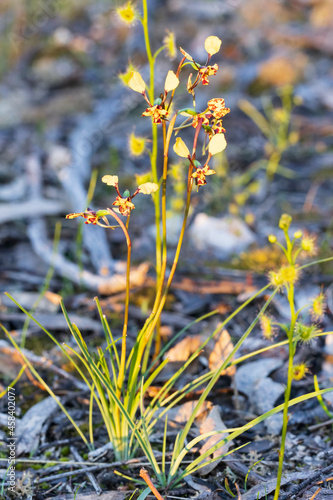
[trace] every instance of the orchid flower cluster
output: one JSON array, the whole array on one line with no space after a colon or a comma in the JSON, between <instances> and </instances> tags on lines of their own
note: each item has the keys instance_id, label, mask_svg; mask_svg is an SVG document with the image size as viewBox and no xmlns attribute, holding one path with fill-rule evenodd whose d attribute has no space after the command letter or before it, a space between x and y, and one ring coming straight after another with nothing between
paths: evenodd
<instances>
[{"instance_id":1,"label":"orchid flower cluster","mask_svg":"<svg viewBox=\"0 0 333 500\"><path fill-rule=\"evenodd\" d=\"M164 121L169 121L170 110L175 90L179 84L179 73L188 63L198 72L193 82L193 72L189 75L187 83L187 90L193 98L193 108L187 108L177 111L176 115L180 114L188 118L179 126L178 130L190 125L198 130L203 129L209 141L208 150L208 157L203 165L191 155L188 148L182 139L178 137L173 147L174 152L179 156L189 159L193 170L191 177L199 188L207 183L206 176L215 174L214 170L209 167L208 163L213 155L224 150L226 146L226 141L224 135L225 130L222 123L222 118L231 111L226 106L223 98L213 98L208 101L206 110L200 112L196 111L195 96L195 89L199 84L208 85L210 76L215 75L218 69L218 64L209 65L211 57L219 51L222 43L217 36L209 36L204 43L208 55L205 65L201 65L194 60L192 56L180 48L183 57L179 65L176 73L170 70L165 78L164 91L152 104L149 100L146 90L146 84L139 72L133 70L127 85L133 90L142 94L149 106L142 114L142 116L150 116L154 124L160 124ZM167 97L171 91L171 97L167 103Z\"/></svg>"},{"instance_id":2,"label":"orchid flower cluster","mask_svg":"<svg viewBox=\"0 0 333 500\"><path fill-rule=\"evenodd\" d=\"M134 203L131 200L138 194L150 194L158 190L158 185L154 183L149 182L139 185L133 194L130 194L129 190L124 191L123 196L120 192L118 184L119 180L117 175L104 175L101 181L107 184L107 185L115 187L117 194L116 200L111 204L119 208L113 209L124 216L130 216L131 212L135 207ZM110 214L110 209L94 211L88 208L84 212L67 214L66 219L73 219L79 217L83 217L85 219L85 224L99 225L102 227L110 227L106 216ZM104 220L105 225L100 223L100 219Z\"/></svg>"},{"instance_id":3,"label":"orchid flower cluster","mask_svg":"<svg viewBox=\"0 0 333 500\"><path fill-rule=\"evenodd\" d=\"M212 156L224 150L227 145L224 134L225 130L222 123L222 118L231 111L226 106L223 98L214 98L209 100L206 109L201 112L197 111L195 101L195 89L199 84L208 85L210 77L216 74L218 68L218 64L210 65L211 57L219 51L222 41L216 36L209 36L205 41L205 49L208 55L205 65L198 64L192 56L180 48L183 57L179 64L176 72L169 70L165 79L164 90L154 102L150 102L146 84L140 73L132 70L127 83L128 87L142 95L148 106L141 116L150 117L154 125L169 123L170 132L177 132L185 127L192 126L196 130L192 154L183 140L178 136L173 146L174 151L178 156L189 159L190 164L189 179L199 188L207 183L206 177L217 173L208 165ZM117 195L116 200L111 204L117 208L95 211L88 208L83 212L67 214L66 218L71 219L83 216L85 223L111 228L106 217L115 211L128 218L135 206L132 200L138 193L151 194L157 191L160 186L155 182L148 182L140 185L132 195L127 189L122 195L119 190L118 175L105 175L102 179L106 184L115 188ZM171 117L171 106L175 91L180 82L179 77L180 71L188 65L192 65L196 72L195 78L191 72L187 82L187 90L193 100L193 107L179 110ZM208 151L206 160L202 163L196 159L196 146L200 129L205 132L205 145L208 140L208 145L204 147L203 151ZM175 120L178 115L186 116L185 120L178 128L174 128ZM164 155L168 156L168 151L164 151ZM100 223L100 218L104 223Z\"/></svg>"}]
</instances>

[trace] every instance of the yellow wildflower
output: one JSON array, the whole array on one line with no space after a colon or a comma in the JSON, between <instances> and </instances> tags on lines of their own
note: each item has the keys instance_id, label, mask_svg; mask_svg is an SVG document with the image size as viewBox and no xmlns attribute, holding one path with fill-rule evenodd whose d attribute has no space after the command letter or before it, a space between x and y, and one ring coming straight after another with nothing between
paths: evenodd
<instances>
[{"instance_id":1,"label":"yellow wildflower","mask_svg":"<svg viewBox=\"0 0 333 500\"><path fill-rule=\"evenodd\" d=\"M125 86L128 86L128 83L130 79L132 76L133 72L137 71L137 69L130 61L124 73L121 73L118 75L120 79Z\"/></svg>"},{"instance_id":2,"label":"yellow wildflower","mask_svg":"<svg viewBox=\"0 0 333 500\"><path fill-rule=\"evenodd\" d=\"M137 11L135 7L133 6L133 2L130 0L123 5L115 9L118 16L124 24L131 25L137 20L139 16Z\"/></svg>"},{"instance_id":3,"label":"yellow wildflower","mask_svg":"<svg viewBox=\"0 0 333 500\"><path fill-rule=\"evenodd\" d=\"M304 236L302 239L301 244L302 250L303 250L309 254L311 256L315 255L317 252L316 237L314 236Z\"/></svg>"},{"instance_id":4,"label":"yellow wildflower","mask_svg":"<svg viewBox=\"0 0 333 500\"><path fill-rule=\"evenodd\" d=\"M133 131L129 136L128 143L130 153L132 157L138 157L140 156L144 153L146 145L146 138L144 137L136 136Z\"/></svg>"},{"instance_id":5,"label":"yellow wildflower","mask_svg":"<svg viewBox=\"0 0 333 500\"><path fill-rule=\"evenodd\" d=\"M280 218L279 224L279 228L285 231L287 231L289 228L292 221L292 217L290 215L286 214L282 214Z\"/></svg>"},{"instance_id":6,"label":"yellow wildflower","mask_svg":"<svg viewBox=\"0 0 333 500\"><path fill-rule=\"evenodd\" d=\"M165 48L169 59L174 60L176 57L177 53L175 36L174 32L167 30L166 29L167 33L165 37L164 36L163 43Z\"/></svg>"},{"instance_id":7,"label":"yellow wildflower","mask_svg":"<svg viewBox=\"0 0 333 500\"><path fill-rule=\"evenodd\" d=\"M278 272L271 271L269 274L270 284L276 288L283 286L294 284L297 280L299 276L299 270L294 266L288 265L280 268Z\"/></svg>"},{"instance_id":8,"label":"yellow wildflower","mask_svg":"<svg viewBox=\"0 0 333 500\"><path fill-rule=\"evenodd\" d=\"M310 312L313 319L318 321L322 319L325 313L326 307L325 299L325 295L322 291L319 295L312 300L312 307L310 308Z\"/></svg>"},{"instance_id":9,"label":"yellow wildflower","mask_svg":"<svg viewBox=\"0 0 333 500\"><path fill-rule=\"evenodd\" d=\"M307 367L306 363L304 363L300 364L294 365L292 369L293 379L298 380L298 381L304 378L305 376L309 371L308 367Z\"/></svg>"},{"instance_id":10,"label":"yellow wildflower","mask_svg":"<svg viewBox=\"0 0 333 500\"><path fill-rule=\"evenodd\" d=\"M270 340L275 334L276 330L270 317L264 314L260 316L260 324L263 336L265 339Z\"/></svg>"},{"instance_id":11,"label":"yellow wildflower","mask_svg":"<svg viewBox=\"0 0 333 500\"><path fill-rule=\"evenodd\" d=\"M268 241L273 244L274 243L277 241L277 237L275 235L271 234L268 236Z\"/></svg>"}]
</instances>

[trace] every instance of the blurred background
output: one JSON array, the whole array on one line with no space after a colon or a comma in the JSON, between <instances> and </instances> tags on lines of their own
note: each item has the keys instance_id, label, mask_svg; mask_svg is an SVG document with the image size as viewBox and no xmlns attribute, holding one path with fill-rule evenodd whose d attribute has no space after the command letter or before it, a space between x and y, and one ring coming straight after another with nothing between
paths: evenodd
<instances>
[{"instance_id":1,"label":"blurred background","mask_svg":"<svg viewBox=\"0 0 333 500\"><path fill-rule=\"evenodd\" d=\"M129 147L128 136L132 133L150 139L150 120L140 117L146 106L139 95L129 90L119 77L132 63L147 80L148 71L141 23L125 26L114 11L121 4L103 0L6 0L1 2L0 35L0 145L1 259L2 289L35 289L41 286L51 263L62 278L55 288L69 293L77 286L108 293L99 283L118 270L125 253L121 232L89 227L64 219L65 213L82 211L87 207L104 208L114 201L114 192L100 182L104 174L119 174L123 188L133 189L149 170L148 154L135 158ZM220 66L209 86L198 88L197 109L204 109L209 98L222 96L232 112L223 119L228 145L225 154L215 157L212 166L218 174L208 179L208 184L194 195L189 234L182 257L186 269L196 268L198 262L264 272L280 260L266 243L268 234L275 231L281 213L288 212L293 216L295 227L316 234L320 255L330 255L332 246L333 182L332 145L333 81L333 0L225 0L149 0L150 28L153 51L161 46L169 30L175 34L176 42L200 62L205 60L204 39L214 34L223 40L221 51L212 60ZM154 253L153 206L149 197L142 197L136 208L132 230L135 235L134 259L138 264ZM169 204L169 231L171 248L176 240L184 203L185 169L173 156L170 167ZM167 70L177 68L180 53L171 61L163 51L158 59L156 71L156 90L162 89ZM192 104L186 89L186 69L175 105L182 108ZM55 238L55 226L60 219L62 223L61 237ZM54 240L57 244L58 258L54 259ZM326 274L333 270L328 264L324 270ZM182 137L190 137L191 131L185 131ZM91 273L83 276L83 268Z\"/></svg>"}]
</instances>

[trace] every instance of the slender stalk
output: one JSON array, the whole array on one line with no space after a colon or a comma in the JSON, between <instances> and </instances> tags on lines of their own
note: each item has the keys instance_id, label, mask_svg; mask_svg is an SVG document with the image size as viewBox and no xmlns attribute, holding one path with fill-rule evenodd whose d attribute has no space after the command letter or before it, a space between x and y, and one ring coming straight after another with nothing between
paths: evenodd
<instances>
[{"instance_id":1,"label":"slender stalk","mask_svg":"<svg viewBox=\"0 0 333 500\"><path fill-rule=\"evenodd\" d=\"M152 54L148 26L148 11L147 0L142 0L143 14L141 21L143 28L146 51L149 65L150 75L150 83L148 92L150 103L154 103L155 97L154 75L155 55ZM162 245L160 224L161 218L160 201L160 197L158 192L152 194L154 204L155 212L156 238L156 264L157 286L160 278L161 270L161 249ZM157 125L152 121L152 150L150 155L151 169L153 182L158 183L157 161L158 143L158 134Z\"/></svg>"},{"instance_id":2,"label":"slender stalk","mask_svg":"<svg viewBox=\"0 0 333 500\"><path fill-rule=\"evenodd\" d=\"M283 414L283 424L281 438L281 443L279 455L279 462L276 488L274 496L274 500L278 500L280 489L283 469L283 465L285 450L285 446L288 422L288 409L291 391L293 376L293 364L295 348L293 335L297 318L297 315L295 311L294 300L294 285L291 283L288 292L288 301L290 306L291 318L291 322L288 335L289 354L287 384L285 392L285 396Z\"/></svg>"},{"instance_id":3,"label":"slender stalk","mask_svg":"<svg viewBox=\"0 0 333 500\"><path fill-rule=\"evenodd\" d=\"M127 228L123 222L120 218L113 210L108 208L109 213L119 224L125 236L127 245L127 256L126 279L126 292L125 303L124 320L122 337L121 352L120 364L117 385L117 397L120 397L121 391L123 384L125 376L126 354L126 342L128 323L129 300L130 280L131 249L132 244ZM129 216L126 224L128 227L129 220Z\"/></svg>"}]
</instances>

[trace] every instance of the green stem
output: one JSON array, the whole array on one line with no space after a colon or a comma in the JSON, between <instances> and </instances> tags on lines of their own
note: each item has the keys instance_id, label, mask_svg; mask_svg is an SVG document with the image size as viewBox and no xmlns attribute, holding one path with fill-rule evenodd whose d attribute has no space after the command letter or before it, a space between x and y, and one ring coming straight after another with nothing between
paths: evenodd
<instances>
[{"instance_id":1,"label":"green stem","mask_svg":"<svg viewBox=\"0 0 333 500\"><path fill-rule=\"evenodd\" d=\"M291 322L288 335L289 356L287 384L285 392L285 396L283 414L283 423L280 448L277 481L276 489L275 491L274 500L278 500L280 489L283 469L283 465L285 450L285 446L288 422L288 407L290 398L293 376L293 364L295 348L293 335L297 318L297 313L295 312L294 299L294 285L291 283L288 292L288 301L290 306L291 318Z\"/></svg>"}]
</instances>

